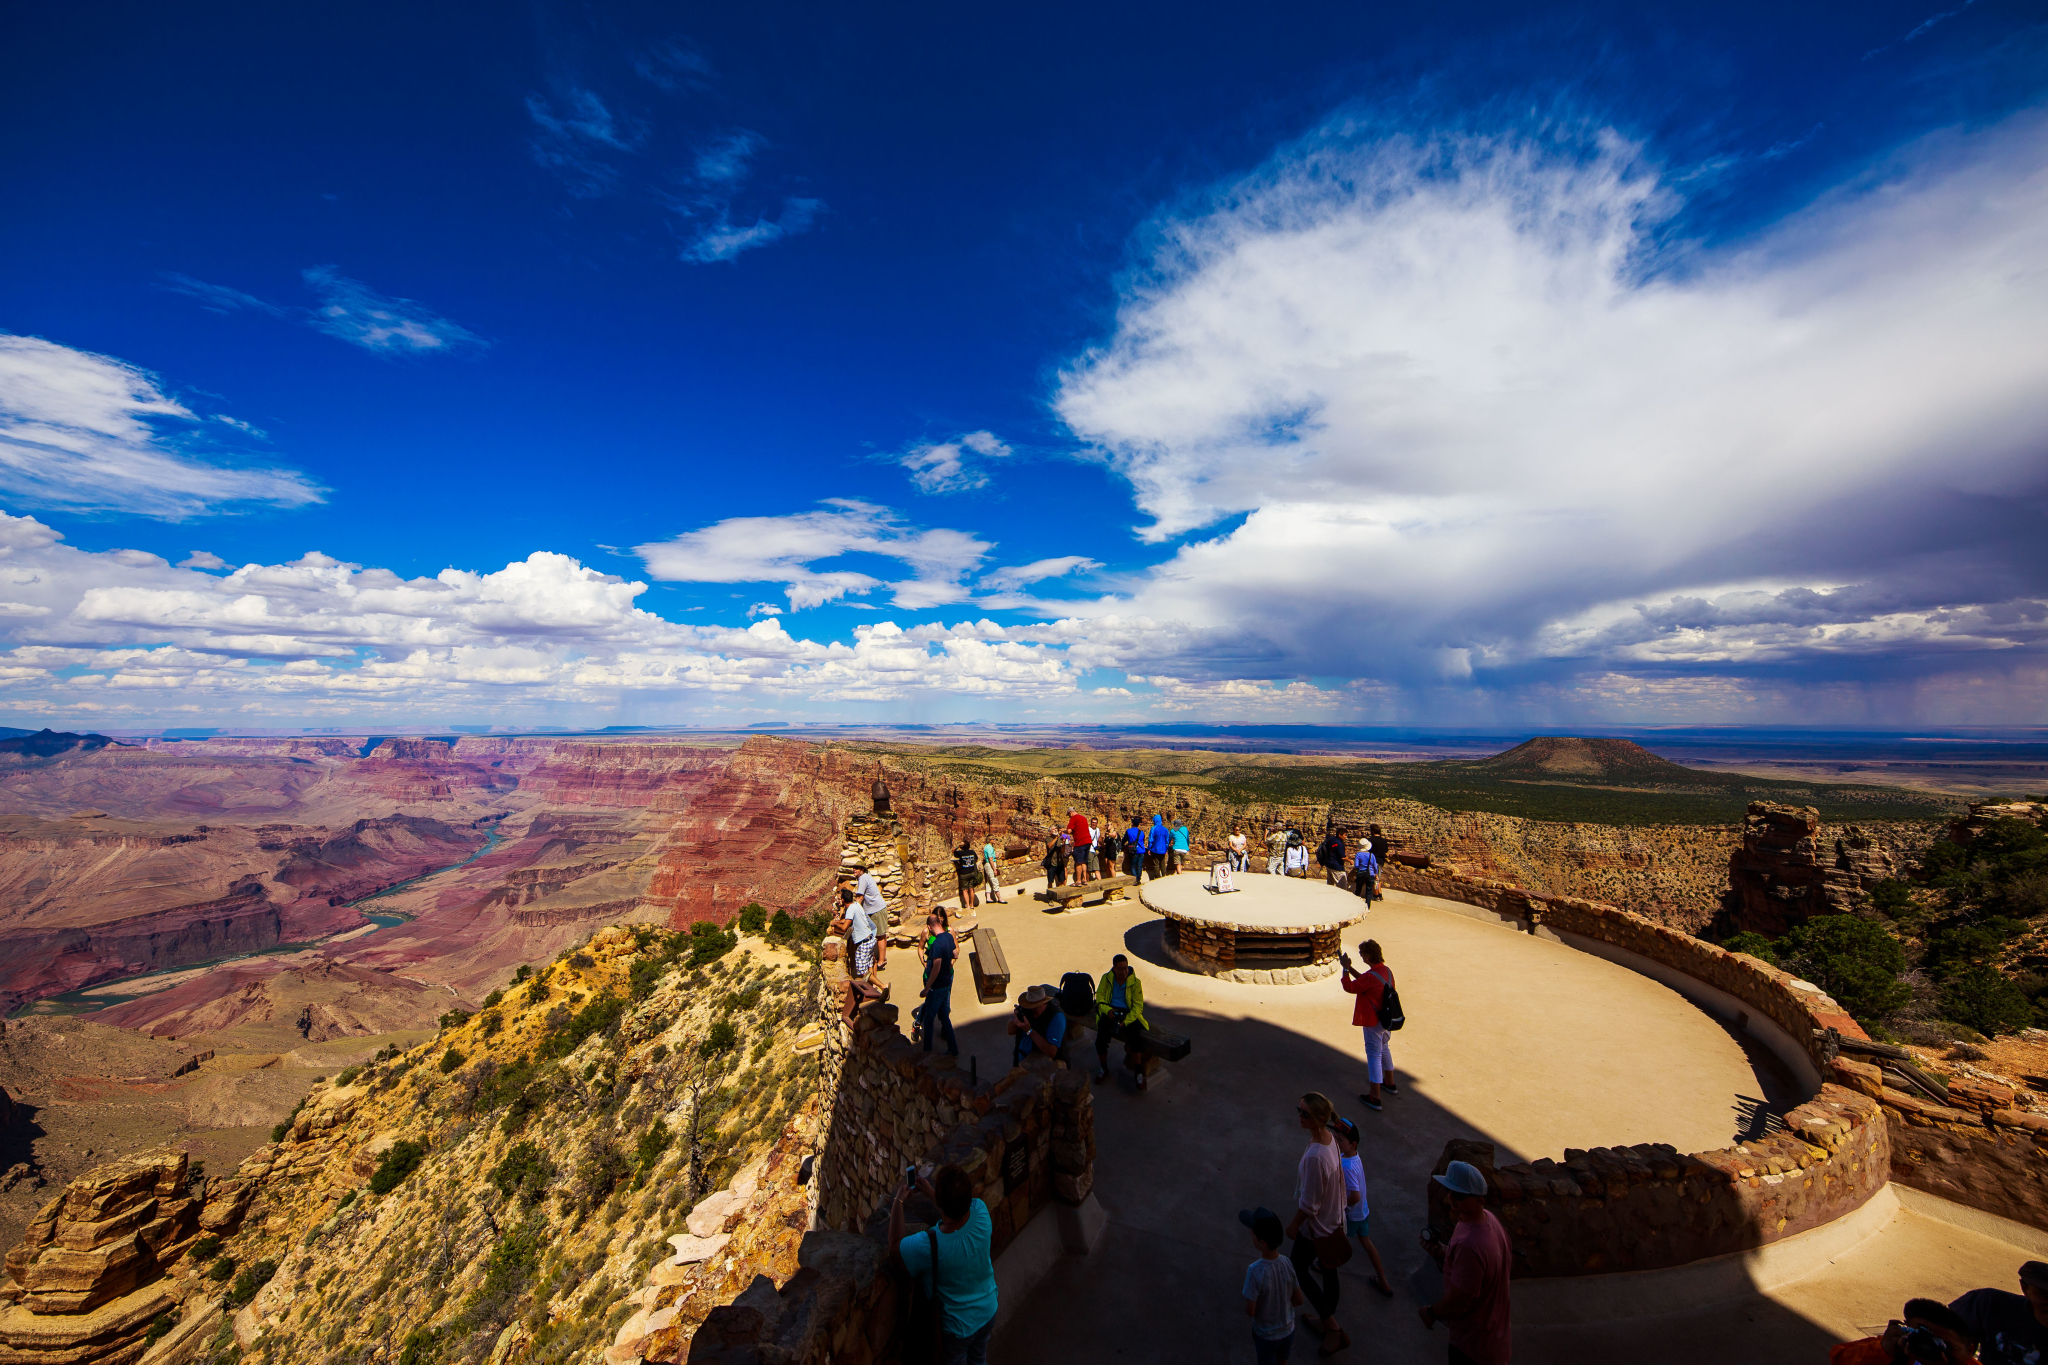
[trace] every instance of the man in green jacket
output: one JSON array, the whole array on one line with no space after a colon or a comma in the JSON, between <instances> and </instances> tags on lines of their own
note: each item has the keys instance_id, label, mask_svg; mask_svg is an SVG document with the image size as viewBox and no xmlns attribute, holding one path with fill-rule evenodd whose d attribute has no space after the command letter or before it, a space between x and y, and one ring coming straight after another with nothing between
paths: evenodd
<instances>
[{"instance_id":1,"label":"man in green jacket","mask_svg":"<svg viewBox=\"0 0 2048 1365\"><path fill-rule=\"evenodd\" d=\"M1145 1016L1142 984L1133 971L1125 954L1115 954L1111 970L1100 977L1096 993L1097 1017L1096 1049L1098 1056L1098 1084L1108 1078L1108 1052L1112 1040L1120 1035L1126 1043L1126 1061L1134 1060L1142 1051L1138 1030L1150 1028ZM1138 1067L1136 1084L1142 1091L1146 1086L1145 1072Z\"/></svg>"}]
</instances>

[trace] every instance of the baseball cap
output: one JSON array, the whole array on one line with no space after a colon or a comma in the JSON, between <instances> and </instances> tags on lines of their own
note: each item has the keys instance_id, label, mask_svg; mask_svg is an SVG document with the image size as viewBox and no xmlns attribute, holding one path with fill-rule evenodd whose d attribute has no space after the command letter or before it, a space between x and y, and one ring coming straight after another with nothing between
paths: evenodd
<instances>
[{"instance_id":1,"label":"baseball cap","mask_svg":"<svg viewBox=\"0 0 2048 1365\"><path fill-rule=\"evenodd\" d=\"M2041 1261L2028 1261L2019 1268L2018 1277L2022 1283L2048 1288L2048 1264Z\"/></svg>"},{"instance_id":2,"label":"baseball cap","mask_svg":"<svg viewBox=\"0 0 2048 1365\"><path fill-rule=\"evenodd\" d=\"M1284 1239L1284 1228L1278 1215L1263 1205L1250 1209L1240 1210L1238 1217L1240 1222L1267 1245L1278 1248Z\"/></svg>"},{"instance_id":3,"label":"baseball cap","mask_svg":"<svg viewBox=\"0 0 2048 1365\"><path fill-rule=\"evenodd\" d=\"M1462 1160L1453 1160L1443 1173L1435 1175L1433 1179L1454 1194L1462 1196L1484 1196L1487 1192L1487 1182L1476 1166Z\"/></svg>"},{"instance_id":4,"label":"baseball cap","mask_svg":"<svg viewBox=\"0 0 2048 1365\"><path fill-rule=\"evenodd\" d=\"M1360 1131L1354 1121L1340 1117L1332 1120L1330 1128L1355 1145L1360 1142Z\"/></svg>"}]
</instances>

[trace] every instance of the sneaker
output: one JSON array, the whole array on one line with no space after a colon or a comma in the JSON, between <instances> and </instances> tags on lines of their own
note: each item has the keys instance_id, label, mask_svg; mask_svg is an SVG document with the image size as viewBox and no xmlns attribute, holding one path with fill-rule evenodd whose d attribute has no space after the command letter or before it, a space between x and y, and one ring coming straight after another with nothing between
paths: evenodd
<instances>
[{"instance_id":1,"label":"sneaker","mask_svg":"<svg viewBox=\"0 0 2048 1365\"><path fill-rule=\"evenodd\" d=\"M1361 1093L1358 1098L1362 1104L1374 1111L1381 1111L1383 1107L1380 1101L1371 1098L1369 1094Z\"/></svg>"},{"instance_id":2,"label":"sneaker","mask_svg":"<svg viewBox=\"0 0 2048 1365\"><path fill-rule=\"evenodd\" d=\"M1382 1083L1382 1089L1386 1095L1398 1095L1400 1092L1398 1085L1390 1079Z\"/></svg>"},{"instance_id":3,"label":"sneaker","mask_svg":"<svg viewBox=\"0 0 2048 1365\"><path fill-rule=\"evenodd\" d=\"M1147 1077L1145 1072L1141 1070L1136 1075L1136 1088L1140 1091L1146 1090L1147 1086Z\"/></svg>"}]
</instances>

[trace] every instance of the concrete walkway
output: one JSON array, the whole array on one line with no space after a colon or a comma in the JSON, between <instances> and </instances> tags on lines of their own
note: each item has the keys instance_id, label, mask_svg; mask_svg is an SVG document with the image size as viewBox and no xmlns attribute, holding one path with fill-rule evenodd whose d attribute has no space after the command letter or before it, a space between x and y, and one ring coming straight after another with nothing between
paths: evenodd
<instances>
[{"instance_id":1,"label":"concrete walkway","mask_svg":"<svg viewBox=\"0 0 2048 1365\"><path fill-rule=\"evenodd\" d=\"M1158 918L1134 901L1054 915L1024 897L1038 881L979 913L1000 935L1018 989L1080 969L1098 975L1115 951L1129 952L1143 981L1153 1024L1192 1037L1195 1052L1146 1095L1119 1080L1097 1087L1097 1195L1111 1221L1100 1246L1054 1270L990 1352L997 1365L1041 1359L1049 1348L1095 1360L1252 1360L1238 1289L1251 1249L1234 1212L1253 1203L1287 1211L1304 1136L1294 1121L1298 1096L1319 1089L1362 1128L1374 1237L1400 1295L1390 1302L1369 1289L1364 1256L1347 1266L1339 1315L1355 1345L1338 1360L1442 1360L1447 1337L1422 1331L1406 1278L1424 1260L1417 1246L1427 1174L1450 1137L1494 1141L1499 1162L1563 1154L1564 1148L1660 1141L1688 1151L1722 1147L1760 1121L1761 1111L1796 1101L1776 1063L1669 989L1610 962L1485 921L1447 903L1394 891L1343 938L1348 949L1377 938L1399 983L1409 1023L1392 1046L1403 1093L1374 1114L1357 1101L1366 1078L1351 1003L1335 978L1297 986L1235 985L1180 971L1165 962ZM1891 1201L1827 1245L1788 1250L1765 1269L1659 1272L1629 1293L1612 1276L1531 1286L1516 1332L1519 1361L1609 1358L1823 1361L1829 1343L1886 1320L1911 1293L1949 1297L1979 1283L2010 1285L2030 1234L1987 1222L1959 1228L1942 1202L1915 1195L1913 1207ZM1008 1067L1007 1006L977 1003L964 961L952 1003L963 1052L989 1077ZM884 975L907 1014L917 999L917 957L897 948ZM1315 882L1292 882L1302 897L1349 897ZM1315 1342L1304 1333L1295 1359L1313 1360ZM1092 1067L1091 1044L1083 1044L1075 1064Z\"/></svg>"}]
</instances>

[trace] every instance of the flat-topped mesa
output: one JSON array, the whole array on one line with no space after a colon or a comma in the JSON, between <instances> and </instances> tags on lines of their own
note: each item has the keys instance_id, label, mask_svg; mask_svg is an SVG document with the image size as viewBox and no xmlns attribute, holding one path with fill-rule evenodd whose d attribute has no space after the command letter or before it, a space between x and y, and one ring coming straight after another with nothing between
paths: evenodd
<instances>
[{"instance_id":1,"label":"flat-topped mesa","mask_svg":"<svg viewBox=\"0 0 2048 1365\"><path fill-rule=\"evenodd\" d=\"M180 1303L188 1286L165 1276L201 1234L202 1201L191 1192L187 1154L163 1149L115 1161L90 1170L44 1207L5 1259L6 1277L0 1284L0 1360L86 1365L132 1361L141 1355L151 1322Z\"/></svg>"}]
</instances>

